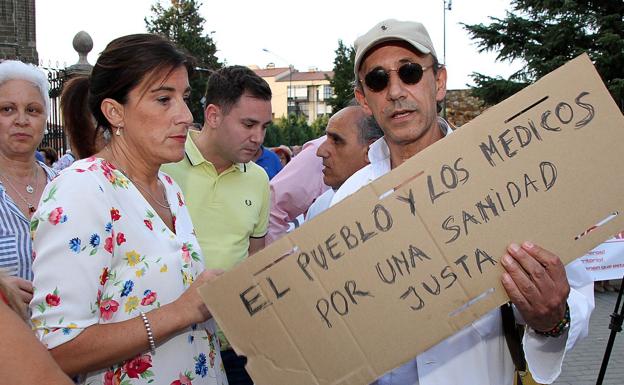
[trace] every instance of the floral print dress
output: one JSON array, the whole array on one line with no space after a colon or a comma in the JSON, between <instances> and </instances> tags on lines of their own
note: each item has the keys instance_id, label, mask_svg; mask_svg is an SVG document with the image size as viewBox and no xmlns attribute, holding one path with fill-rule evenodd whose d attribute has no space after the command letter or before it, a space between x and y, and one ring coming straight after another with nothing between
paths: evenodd
<instances>
[{"instance_id":1,"label":"floral print dress","mask_svg":"<svg viewBox=\"0 0 624 385\"><path fill-rule=\"evenodd\" d=\"M205 268L180 188L164 173L158 174L165 187L173 218L175 233L169 229L128 178L107 161L98 157L77 161L47 186L38 209L31 222L35 259L33 263L35 294L31 302L32 322L42 342L50 349L70 341L91 325L122 322L176 300ZM92 385L176 384L227 384L213 319L180 332L172 338L157 345L155 353L145 352L107 369L81 375L80 383Z\"/></svg>"}]
</instances>

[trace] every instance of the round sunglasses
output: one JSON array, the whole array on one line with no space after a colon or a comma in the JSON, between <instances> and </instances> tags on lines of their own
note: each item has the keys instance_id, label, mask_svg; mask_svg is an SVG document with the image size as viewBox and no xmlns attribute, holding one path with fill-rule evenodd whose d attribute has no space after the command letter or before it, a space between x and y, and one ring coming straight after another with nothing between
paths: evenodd
<instances>
[{"instance_id":1,"label":"round sunglasses","mask_svg":"<svg viewBox=\"0 0 624 385\"><path fill-rule=\"evenodd\" d=\"M397 69L386 70L380 67L374 69L367 73L364 78L364 82L369 89L374 92L379 92L385 89L389 82L390 76L390 72L396 71L402 82L406 84L413 85L419 82L422 78L424 71L425 71L433 66L424 67L417 63L408 62L402 65Z\"/></svg>"}]
</instances>

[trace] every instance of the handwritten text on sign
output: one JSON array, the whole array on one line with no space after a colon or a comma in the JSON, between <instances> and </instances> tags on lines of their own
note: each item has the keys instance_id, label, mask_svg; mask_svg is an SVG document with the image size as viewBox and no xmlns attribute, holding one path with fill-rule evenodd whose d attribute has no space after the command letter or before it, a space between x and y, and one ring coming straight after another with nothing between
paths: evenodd
<instances>
[{"instance_id":1,"label":"handwritten text on sign","mask_svg":"<svg viewBox=\"0 0 624 385\"><path fill-rule=\"evenodd\" d=\"M583 91L576 96L573 101L559 101L552 110L544 110L538 123L528 119L525 125L516 125L505 129L496 136L490 135L477 146L486 165L493 167L513 158L520 151L535 142L548 140L548 136L570 130L579 130L588 125L595 117L595 109L591 102L591 93ZM551 161L541 160L534 169L520 174L514 179L497 183L501 188L497 190L491 188L484 194L484 198L459 213L449 215L440 221L440 227L448 233L447 243L452 243L462 236L468 236L478 226L520 205L522 200L540 192L548 192L557 183L558 167ZM377 203L367 218L341 227L312 249L299 251L296 260L300 272L308 281L314 281L313 267L326 271L330 269L333 263L348 255L356 256L358 247L375 238L378 234L390 232L394 225L393 215L383 203ZM400 297L409 309L416 311L423 309L428 298L437 296L454 285L460 278L467 279L478 277L486 268L497 264L496 255L477 247L471 253L461 255L453 261L453 265L443 266L437 275L430 275L426 281L407 284ZM387 285L395 285L431 259L437 250L426 250L418 245L408 244L402 250L381 259L371 267L380 281ZM376 294L354 279L346 279L343 286L334 289L327 297L319 298L316 302L316 310L321 320L328 328L332 328L332 317L348 315L351 309L362 301L374 299ZM438 174L425 175L430 204L435 204L442 197L446 197L460 186L470 182L471 172L460 156L449 164L442 164ZM272 298L264 297L257 284L251 285L240 293L240 299L249 316L253 316L288 295L292 288L280 286L277 279L267 276L266 280L271 290ZM394 196L415 217L417 204L413 191L409 189L407 194Z\"/></svg>"}]
</instances>

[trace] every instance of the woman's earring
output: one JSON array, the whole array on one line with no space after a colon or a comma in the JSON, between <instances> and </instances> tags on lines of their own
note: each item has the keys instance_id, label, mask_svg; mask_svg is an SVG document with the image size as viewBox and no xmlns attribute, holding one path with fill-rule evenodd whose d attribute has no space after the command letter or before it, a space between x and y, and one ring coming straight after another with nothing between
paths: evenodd
<instances>
[{"instance_id":1,"label":"woman's earring","mask_svg":"<svg viewBox=\"0 0 624 385\"><path fill-rule=\"evenodd\" d=\"M116 125L116 130L115 135L117 136L121 136L121 128L123 127L122 125L118 125L117 127Z\"/></svg>"}]
</instances>

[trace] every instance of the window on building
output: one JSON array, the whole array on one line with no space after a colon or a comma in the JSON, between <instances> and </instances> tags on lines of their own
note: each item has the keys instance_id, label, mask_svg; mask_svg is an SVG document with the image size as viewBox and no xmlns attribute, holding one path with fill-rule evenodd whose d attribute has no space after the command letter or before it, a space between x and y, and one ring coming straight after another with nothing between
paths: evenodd
<instances>
[{"instance_id":1,"label":"window on building","mask_svg":"<svg viewBox=\"0 0 624 385\"><path fill-rule=\"evenodd\" d=\"M332 98L334 94L333 89L334 88L328 85L324 85L323 92L323 99L325 100L330 99Z\"/></svg>"},{"instance_id":2,"label":"window on building","mask_svg":"<svg viewBox=\"0 0 624 385\"><path fill-rule=\"evenodd\" d=\"M302 115L307 117L308 115L309 117L309 103L302 101L300 102L295 102L288 106L288 115L293 114L298 116Z\"/></svg>"}]
</instances>

